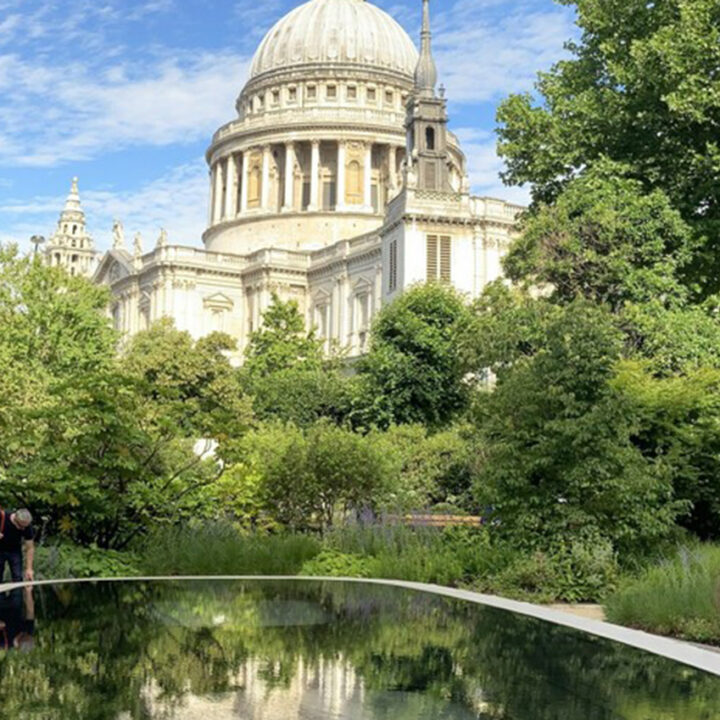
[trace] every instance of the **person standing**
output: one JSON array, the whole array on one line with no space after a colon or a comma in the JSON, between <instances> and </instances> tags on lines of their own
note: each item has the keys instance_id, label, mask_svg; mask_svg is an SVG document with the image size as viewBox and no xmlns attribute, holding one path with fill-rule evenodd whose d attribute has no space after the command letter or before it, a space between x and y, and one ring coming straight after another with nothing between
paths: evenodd
<instances>
[{"instance_id":1,"label":"person standing","mask_svg":"<svg viewBox=\"0 0 720 720\"><path fill-rule=\"evenodd\" d=\"M34 577L33 565L34 561L34 529L32 525L32 515L28 510L23 508L10 513L0 509L0 582L2 582L5 574L5 563L9 564L12 582L32 581ZM25 570L23 574L23 549L25 558Z\"/></svg>"}]
</instances>

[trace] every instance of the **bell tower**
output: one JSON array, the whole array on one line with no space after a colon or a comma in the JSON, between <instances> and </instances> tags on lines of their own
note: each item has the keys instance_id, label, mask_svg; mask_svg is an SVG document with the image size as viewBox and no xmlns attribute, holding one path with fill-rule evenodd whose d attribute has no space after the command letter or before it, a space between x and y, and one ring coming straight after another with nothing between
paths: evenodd
<instances>
[{"instance_id":1,"label":"bell tower","mask_svg":"<svg viewBox=\"0 0 720 720\"><path fill-rule=\"evenodd\" d=\"M98 253L95 249L93 240L86 228L85 214L81 207L77 178L73 178L71 189L64 208L60 216L56 231L46 245L45 251L47 263L54 266L62 266L72 275L91 277L96 267Z\"/></svg>"},{"instance_id":2,"label":"bell tower","mask_svg":"<svg viewBox=\"0 0 720 720\"><path fill-rule=\"evenodd\" d=\"M438 73L432 53L431 38L429 0L423 0L423 16L421 40L421 53L415 73L415 87L406 107L407 153L408 184L422 190L450 191L449 158L447 131L448 118L446 100L436 92Z\"/></svg>"}]
</instances>

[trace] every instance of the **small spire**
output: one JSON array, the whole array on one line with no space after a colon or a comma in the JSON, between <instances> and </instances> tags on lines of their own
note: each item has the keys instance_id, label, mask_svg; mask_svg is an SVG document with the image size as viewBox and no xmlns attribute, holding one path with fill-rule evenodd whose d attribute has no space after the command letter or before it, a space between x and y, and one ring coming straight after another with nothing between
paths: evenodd
<instances>
[{"instance_id":1,"label":"small spire","mask_svg":"<svg viewBox=\"0 0 720 720\"><path fill-rule=\"evenodd\" d=\"M415 73L415 89L420 95L428 97L434 97L438 77L437 68L432 54L430 17L429 0L423 0L423 17L421 37L421 49L420 56Z\"/></svg>"},{"instance_id":2,"label":"small spire","mask_svg":"<svg viewBox=\"0 0 720 720\"><path fill-rule=\"evenodd\" d=\"M82 212L78 186L78 178L74 177L72 180L71 189L65 204L64 213Z\"/></svg>"}]
</instances>

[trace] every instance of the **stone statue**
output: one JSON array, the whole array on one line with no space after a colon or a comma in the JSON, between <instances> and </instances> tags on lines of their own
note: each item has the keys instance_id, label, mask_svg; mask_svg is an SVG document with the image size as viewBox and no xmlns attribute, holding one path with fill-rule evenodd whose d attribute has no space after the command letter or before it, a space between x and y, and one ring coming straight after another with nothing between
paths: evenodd
<instances>
[{"instance_id":1,"label":"stone statue","mask_svg":"<svg viewBox=\"0 0 720 720\"><path fill-rule=\"evenodd\" d=\"M125 249L125 245L124 230L122 222L115 220L113 226L113 243L112 247L115 250Z\"/></svg>"},{"instance_id":2,"label":"stone statue","mask_svg":"<svg viewBox=\"0 0 720 720\"><path fill-rule=\"evenodd\" d=\"M143 253L143 241L141 233L137 232L134 238L134 253L136 257L140 257Z\"/></svg>"},{"instance_id":3,"label":"stone statue","mask_svg":"<svg viewBox=\"0 0 720 720\"><path fill-rule=\"evenodd\" d=\"M167 231L163 228L161 228L159 236L157 242L157 247L160 248L168 246L168 235Z\"/></svg>"}]
</instances>

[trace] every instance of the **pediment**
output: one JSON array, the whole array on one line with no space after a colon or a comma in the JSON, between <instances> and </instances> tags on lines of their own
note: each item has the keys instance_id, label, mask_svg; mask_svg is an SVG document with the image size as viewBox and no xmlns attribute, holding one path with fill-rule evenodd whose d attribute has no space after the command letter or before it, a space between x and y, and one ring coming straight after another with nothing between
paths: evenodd
<instances>
[{"instance_id":1,"label":"pediment","mask_svg":"<svg viewBox=\"0 0 720 720\"><path fill-rule=\"evenodd\" d=\"M217 293L203 299L203 304L206 309L217 310L224 310L229 311L234 308L234 301L223 293Z\"/></svg>"},{"instance_id":2,"label":"pediment","mask_svg":"<svg viewBox=\"0 0 720 720\"><path fill-rule=\"evenodd\" d=\"M96 284L102 284L111 286L116 282L134 274L134 270L131 259L128 254L121 251L114 250L105 254L95 272L93 280Z\"/></svg>"},{"instance_id":3,"label":"pediment","mask_svg":"<svg viewBox=\"0 0 720 720\"><path fill-rule=\"evenodd\" d=\"M373 287L372 283L368 279L361 277L353 284L352 288L354 294L360 294L367 293L371 291Z\"/></svg>"}]
</instances>

